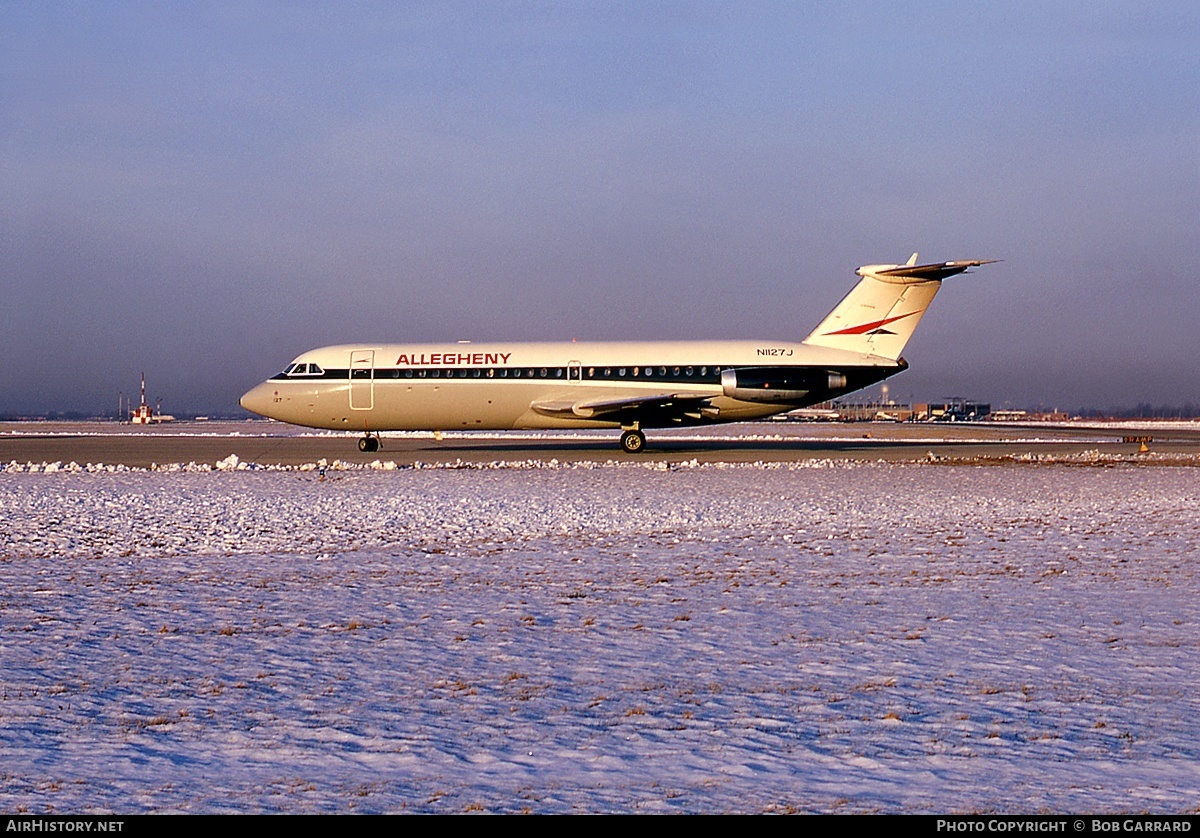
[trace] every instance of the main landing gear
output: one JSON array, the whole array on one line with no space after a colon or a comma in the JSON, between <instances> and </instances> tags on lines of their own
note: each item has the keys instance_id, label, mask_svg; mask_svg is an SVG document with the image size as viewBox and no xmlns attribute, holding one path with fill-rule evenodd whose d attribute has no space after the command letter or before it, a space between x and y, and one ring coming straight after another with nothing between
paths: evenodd
<instances>
[{"instance_id":1,"label":"main landing gear","mask_svg":"<svg viewBox=\"0 0 1200 838\"><path fill-rule=\"evenodd\" d=\"M360 439L358 443L359 450L366 453L378 451L380 444L379 436L372 436L369 431L366 436Z\"/></svg>"},{"instance_id":2,"label":"main landing gear","mask_svg":"<svg viewBox=\"0 0 1200 838\"><path fill-rule=\"evenodd\" d=\"M638 428L624 430L621 437L621 447L626 453L633 454L641 453L644 449L645 443L645 436Z\"/></svg>"}]
</instances>

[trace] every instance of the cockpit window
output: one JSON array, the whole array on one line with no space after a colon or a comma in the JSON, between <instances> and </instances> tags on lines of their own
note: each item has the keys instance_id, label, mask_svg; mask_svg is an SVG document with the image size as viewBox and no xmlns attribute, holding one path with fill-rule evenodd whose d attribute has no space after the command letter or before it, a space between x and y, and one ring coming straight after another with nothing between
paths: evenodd
<instances>
[{"instance_id":1,"label":"cockpit window","mask_svg":"<svg viewBox=\"0 0 1200 838\"><path fill-rule=\"evenodd\" d=\"M323 375L323 370L318 364L312 363L295 363L284 369L284 374L290 377L303 376L316 376Z\"/></svg>"}]
</instances>

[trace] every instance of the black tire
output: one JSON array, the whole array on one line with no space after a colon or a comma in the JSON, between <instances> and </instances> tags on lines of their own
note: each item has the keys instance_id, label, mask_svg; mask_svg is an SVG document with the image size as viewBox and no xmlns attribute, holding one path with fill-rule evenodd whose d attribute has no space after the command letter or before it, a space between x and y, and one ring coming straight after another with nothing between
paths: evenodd
<instances>
[{"instance_id":1,"label":"black tire","mask_svg":"<svg viewBox=\"0 0 1200 838\"><path fill-rule=\"evenodd\" d=\"M359 440L358 447L361 452L374 452L378 450L379 444L378 439L371 437L364 437Z\"/></svg>"},{"instance_id":2,"label":"black tire","mask_svg":"<svg viewBox=\"0 0 1200 838\"><path fill-rule=\"evenodd\" d=\"M637 430L626 430L621 437L621 447L626 453L633 454L641 453L644 449L645 445L645 437L643 433Z\"/></svg>"}]
</instances>

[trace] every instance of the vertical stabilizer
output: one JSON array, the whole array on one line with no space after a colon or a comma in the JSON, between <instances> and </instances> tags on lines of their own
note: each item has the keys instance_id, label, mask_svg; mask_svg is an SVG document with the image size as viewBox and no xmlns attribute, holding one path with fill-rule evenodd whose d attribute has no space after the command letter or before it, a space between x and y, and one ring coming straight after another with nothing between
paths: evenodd
<instances>
[{"instance_id":1,"label":"vertical stabilizer","mask_svg":"<svg viewBox=\"0 0 1200 838\"><path fill-rule=\"evenodd\" d=\"M965 271L970 267L986 264L986 261L964 261L917 265L915 253L906 265L872 265L859 268L856 273L863 278L805 340L805 344L837 348L897 360L920 320L940 288L942 279Z\"/></svg>"}]
</instances>

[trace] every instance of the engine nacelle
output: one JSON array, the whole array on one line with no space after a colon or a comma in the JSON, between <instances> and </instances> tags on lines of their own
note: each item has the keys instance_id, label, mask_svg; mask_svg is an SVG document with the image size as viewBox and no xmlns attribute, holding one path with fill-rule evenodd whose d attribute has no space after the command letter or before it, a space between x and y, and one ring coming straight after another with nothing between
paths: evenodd
<instances>
[{"instance_id":1,"label":"engine nacelle","mask_svg":"<svg viewBox=\"0 0 1200 838\"><path fill-rule=\"evenodd\" d=\"M847 388L847 377L843 374L820 369L789 367L754 367L745 369L727 368L721 372L721 382L725 396L744 401L763 403L796 403L821 401Z\"/></svg>"}]
</instances>

